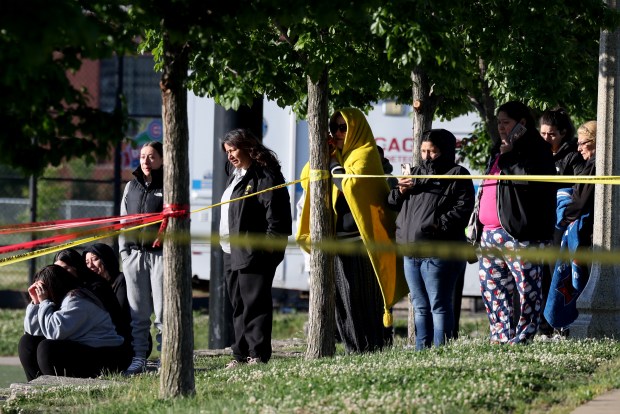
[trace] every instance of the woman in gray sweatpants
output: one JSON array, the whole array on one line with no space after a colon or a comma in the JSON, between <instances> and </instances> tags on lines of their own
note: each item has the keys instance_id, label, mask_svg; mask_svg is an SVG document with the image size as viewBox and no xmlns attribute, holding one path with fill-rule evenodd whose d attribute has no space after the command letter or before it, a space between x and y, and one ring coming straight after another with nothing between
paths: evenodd
<instances>
[{"instance_id":1,"label":"woman in gray sweatpants","mask_svg":"<svg viewBox=\"0 0 620 414\"><path fill-rule=\"evenodd\" d=\"M157 224L133 231L121 233L119 237L119 248L127 285L127 296L131 312L134 356L130 365L124 372L125 375L134 375L146 372L146 357L149 347L150 315L155 312L155 320L157 347L161 351L161 337L163 326L163 267L162 246L157 239L159 225ZM132 174L136 177L126 185L121 204L121 215L128 215L144 213L155 213L163 211L163 145L159 142L148 142L142 148L140 154L140 165Z\"/></svg>"}]
</instances>

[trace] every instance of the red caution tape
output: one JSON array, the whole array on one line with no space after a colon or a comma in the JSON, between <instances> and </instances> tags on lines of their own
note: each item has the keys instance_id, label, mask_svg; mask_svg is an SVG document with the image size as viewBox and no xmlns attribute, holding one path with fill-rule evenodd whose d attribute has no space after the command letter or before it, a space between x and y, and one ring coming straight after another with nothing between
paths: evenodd
<instances>
[{"instance_id":1,"label":"red caution tape","mask_svg":"<svg viewBox=\"0 0 620 414\"><path fill-rule=\"evenodd\" d=\"M89 226L99 225L107 223L130 220L153 217L159 217L161 220L161 213L144 213L140 214L136 214L119 217L120 216L110 216L94 218L85 218L61 220L9 225L0 227L0 234L13 234L29 232L38 232Z\"/></svg>"},{"instance_id":2,"label":"red caution tape","mask_svg":"<svg viewBox=\"0 0 620 414\"><path fill-rule=\"evenodd\" d=\"M147 214L138 214L127 216L115 217L114 220L109 220L99 221L106 223L111 221L117 223L104 226L98 226L92 229L64 234L6 246L0 247L0 254L8 253L15 251L31 249L37 247L56 244L86 236L113 230L118 230L124 227L128 227L155 222L162 220L163 213L151 213ZM91 219L82 220L82 226L94 224ZM32 223L36 225L41 223Z\"/></svg>"},{"instance_id":3,"label":"red caution tape","mask_svg":"<svg viewBox=\"0 0 620 414\"><path fill-rule=\"evenodd\" d=\"M168 220L170 217L177 218L185 218L189 217L189 205L185 204L165 204L163 210L163 215L164 217L159 229L157 236L152 246L154 248L161 248L163 241L163 235L166 229L168 224Z\"/></svg>"}]
</instances>

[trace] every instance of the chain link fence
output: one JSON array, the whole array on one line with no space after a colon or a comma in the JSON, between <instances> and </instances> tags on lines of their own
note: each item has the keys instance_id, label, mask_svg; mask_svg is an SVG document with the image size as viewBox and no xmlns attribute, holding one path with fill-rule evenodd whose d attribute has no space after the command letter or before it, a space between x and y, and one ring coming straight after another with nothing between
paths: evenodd
<instances>
[{"instance_id":1,"label":"chain link fence","mask_svg":"<svg viewBox=\"0 0 620 414\"><path fill-rule=\"evenodd\" d=\"M112 216L114 212L114 177L93 167L89 178L65 179L54 176L60 171L76 174L70 163L55 171L49 171L37 180L37 221L48 221L94 217ZM2 193L16 196L0 198L0 226L31 222L31 201L29 197L29 180L25 178L18 180L0 176L0 185L3 189L12 188ZM24 290L28 287L31 268L38 269L53 262L53 254L0 266L0 290ZM0 244L4 246L27 242L35 238L48 237L54 233L47 232L35 233L27 232L19 233L0 234ZM8 253L3 257L24 253L19 251L14 253ZM103 242L114 243L112 239Z\"/></svg>"},{"instance_id":2,"label":"chain link fence","mask_svg":"<svg viewBox=\"0 0 620 414\"><path fill-rule=\"evenodd\" d=\"M77 74L67 74L76 87L83 87L87 89L91 98L91 104L106 111L111 111L123 101L130 116L136 121L126 135L133 138L134 144L123 144L121 150L120 192L126 182L132 178L131 172L139 165L139 150L135 149L145 141L161 140L161 98L159 84L160 75L154 71L152 56L125 56L97 61L85 61ZM36 222L114 215L115 185L114 150L106 154L101 154L98 163L89 165L82 159L74 159L55 167L48 167L41 176L36 178ZM0 165L0 226L32 222L31 208L32 180L9 166ZM0 291L12 290L25 291L29 285L30 272L51 263L54 258L52 254L0 267ZM34 237L50 237L50 232L36 234L26 233L0 234L0 246L12 245L29 241ZM114 244L114 240L104 239L103 243ZM20 251L0 256L5 257L24 252ZM116 99L119 92L124 96L123 100Z\"/></svg>"}]
</instances>

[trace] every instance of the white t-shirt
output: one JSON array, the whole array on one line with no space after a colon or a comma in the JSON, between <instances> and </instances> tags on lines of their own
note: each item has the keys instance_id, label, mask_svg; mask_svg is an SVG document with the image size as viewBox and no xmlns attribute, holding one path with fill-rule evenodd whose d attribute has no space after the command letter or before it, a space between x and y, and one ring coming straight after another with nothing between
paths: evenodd
<instances>
[{"instance_id":1,"label":"white t-shirt","mask_svg":"<svg viewBox=\"0 0 620 414\"><path fill-rule=\"evenodd\" d=\"M231 253L231 249L229 241L229 227L228 216L230 203L226 203L221 206L221 213L219 235L220 233L220 245L223 251L229 254ZM238 169L236 168L233 173L234 177L231 183L222 194L221 202L225 202L230 200L233 191L236 185L241 181L242 177L246 174L247 170L243 169L244 168Z\"/></svg>"}]
</instances>

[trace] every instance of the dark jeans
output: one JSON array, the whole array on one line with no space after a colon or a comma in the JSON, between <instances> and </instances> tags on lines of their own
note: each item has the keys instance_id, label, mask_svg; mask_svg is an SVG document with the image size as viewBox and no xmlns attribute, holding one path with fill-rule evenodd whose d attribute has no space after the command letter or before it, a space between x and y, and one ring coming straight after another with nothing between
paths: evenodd
<instances>
[{"instance_id":1,"label":"dark jeans","mask_svg":"<svg viewBox=\"0 0 620 414\"><path fill-rule=\"evenodd\" d=\"M126 349L121 346L117 347L100 347L96 348L84 345L74 341L66 340L49 340L42 336L33 336L25 333L20 340L18 347L19 357L27 378L30 381L42 375L62 376L83 378L96 377L105 371L114 372L119 372L127 367L131 359Z\"/></svg>"},{"instance_id":2,"label":"dark jeans","mask_svg":"<svg viewBox=\"0 0 620 414\"><path fill-rule=\"evenodd\" d=\"M235 343L231 346L234 357L237 361L245 362L247 357L258 358L263 362L267 362L271 359L272 349L271 342L273 315L273 306L271 290L276 268L280 261L270 254L265 254L266 261L260 265L252 266L236 271L231 271L231 254L223 253L223 260L226 285L233 309L233 322L235 333Z\"/></svg>"},{"instance_id":3,"label":"dark jeans","mask_svg":"<svg viewBox=\"0 0 620 414\"><path fill-rule=\"evenodd\" d=\"M424 258L404 257L404 265L405 275L411 294L415 315L416 350L419 350L430 347L433 343L436 347L445 344L446 340L453 337L454 321L453 302L456 283L463 270L466 262L445 260L437 258Z\"/></svg>"}]
</instances>

